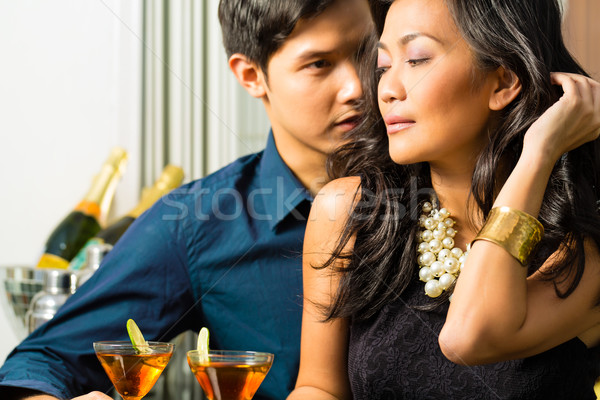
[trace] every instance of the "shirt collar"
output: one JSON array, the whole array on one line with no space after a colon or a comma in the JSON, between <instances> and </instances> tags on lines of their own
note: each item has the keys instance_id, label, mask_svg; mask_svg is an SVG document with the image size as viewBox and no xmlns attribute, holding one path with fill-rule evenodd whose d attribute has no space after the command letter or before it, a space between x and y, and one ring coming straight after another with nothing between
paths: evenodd
<instances>
[{"instance_id":1,"label":"shirt collar","mask_svg":"<svg viewBox=\"0 0 600 400\"><path fill-rule=\"evenodd\" d=\"M263 196L265 210L273 217L269 219L269 225L272 230L276 228L280 222L289 216L292 218L306 220L306 216L298 210L298 206L306 201L312 202L313 198L307 189L302 185L282 159L276 146L272 130L271 130L268 137L267 144L260 162L260 186L266 190L273 189L270 193L265 192Z\"/></svg>"}]
</instances>

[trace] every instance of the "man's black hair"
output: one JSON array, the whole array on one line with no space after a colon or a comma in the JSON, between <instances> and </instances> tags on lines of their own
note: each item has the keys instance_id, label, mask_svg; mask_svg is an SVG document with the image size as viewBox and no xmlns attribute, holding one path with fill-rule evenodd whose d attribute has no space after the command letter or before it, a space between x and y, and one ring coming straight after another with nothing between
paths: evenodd
<instances>
[{"instance_id":1,"label":"man's black hair","mask_svg":"<svg viewBox=\"0 0 600 400\"><path fill-rule=\"evenodd\" d=\"M312 18L318 15L337 0L221 0L219 6L218 13L221 26L224 46L228 57L235 53L243 54L251 61L257 64L266 75L267 65L271 56L280 48L291 33L299 20Z\"/></svg>"}]
</instances>

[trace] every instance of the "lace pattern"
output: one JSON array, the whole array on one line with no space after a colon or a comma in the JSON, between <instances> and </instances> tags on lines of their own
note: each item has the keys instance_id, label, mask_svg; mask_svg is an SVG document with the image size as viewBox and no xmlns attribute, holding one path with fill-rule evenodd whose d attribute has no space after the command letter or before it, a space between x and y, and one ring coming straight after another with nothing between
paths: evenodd
<instances>
[{"instance_id":1,"label":"lace pattern","mask_svg":"<svg viewBox=\"0 0 600 400\"><path fill-rule=\"evenodd\" d=\"M368 321L351 324L348 369L354 400L431 399L530 399L596 399L593 389L594 382L600 371L600 352L598 347L589 349L577 338L533 357L482 366L470 367L460 366L447 360L441 352L437 340L446 316L447 305L433 312L415 310L412 306L425 304L429 300L422 291L422 287L416 279L399 300L386 306L374 317Z\"/></svg>"}]
</instances>

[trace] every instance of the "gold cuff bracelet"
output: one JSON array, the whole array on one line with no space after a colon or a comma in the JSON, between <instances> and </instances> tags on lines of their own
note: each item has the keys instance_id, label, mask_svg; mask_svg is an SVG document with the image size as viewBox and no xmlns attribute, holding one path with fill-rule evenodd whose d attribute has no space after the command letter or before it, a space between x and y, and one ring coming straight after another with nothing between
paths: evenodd
<instances>
[{"instance_id":1,"label":"gold cuff bracelet","mask_svg":"<svg viewBox=\"0 0 600 400\"><path fill-rule=\"evenodd\" d=\"M473 241L482 240L488 241L499 245L520 262L523 266L527 266L527 260L534 248L542 238L544 231L542 224L534 217L524 212L505 206L493 208L490 212L486 222L476 237Z\"/></svg>"}]
</instances>

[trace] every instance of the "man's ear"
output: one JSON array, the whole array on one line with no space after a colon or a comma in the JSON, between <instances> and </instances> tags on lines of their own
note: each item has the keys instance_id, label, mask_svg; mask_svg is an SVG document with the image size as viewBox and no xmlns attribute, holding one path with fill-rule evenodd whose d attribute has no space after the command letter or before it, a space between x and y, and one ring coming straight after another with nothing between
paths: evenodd
<instances>
[{"instance_id":1,"label":"man's ear","mask_svg":"<svg viewBox=\"0 0 600 400\"><path fill-rule=\"evenodd\" d=\"M264 97L266 93L265 88L266 85L262 71L254 62L249 61L247 57L239 53L234 53L229 59L229 66L238 81L248 92L252 96L258 98Z\"/></svg>"},{"instance_id":2,"label":"man's ear","mask_svg":"<svg viewBox=\"0 0 600 400\"><path fill-rule=\"evenodd\" d=\"M502 110L516 98L520 92L522 88L520 80L513 71L505 69L504 67L499 67L494 73L496 82L493 93L490 95L489 108L496 111Z\"/></svg>"}]
</instances>

